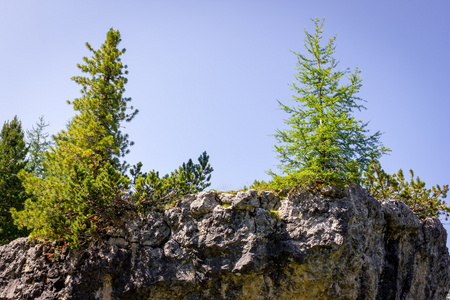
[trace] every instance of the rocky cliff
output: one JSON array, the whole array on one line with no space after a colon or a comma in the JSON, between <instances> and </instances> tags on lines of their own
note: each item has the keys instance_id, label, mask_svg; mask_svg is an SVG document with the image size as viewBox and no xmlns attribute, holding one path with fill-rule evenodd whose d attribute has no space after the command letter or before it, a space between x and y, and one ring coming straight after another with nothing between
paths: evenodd
<instances>
[{"instance_id":1,"label":"rocky cliff","mask_svg":"<svg viewBox=\"0 0 450 300\"><path fill-rule=\"evenodd\" d=\"M422 222L400 201L377 201L358 186L351 186L345 190L324 189L320 192L294 191L281 201L274 193L252 191L217 195L212 191L189 196L161 215L152 211L148 215L128 221L123 228L111 229L106 238L85 250L59 251L52 244L40 245L22 238L0 248L0 299L444 299L450 287L450 272L449 257L446 241L447 233L438 219L430 218Z\"/></svg>"}]
</instances>

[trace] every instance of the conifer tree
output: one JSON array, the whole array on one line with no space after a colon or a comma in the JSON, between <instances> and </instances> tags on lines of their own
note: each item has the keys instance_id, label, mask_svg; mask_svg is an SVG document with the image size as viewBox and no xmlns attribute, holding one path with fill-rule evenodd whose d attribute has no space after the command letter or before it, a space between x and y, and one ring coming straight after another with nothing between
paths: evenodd
<instances>
[{"instance_id":1,"label":"conifer tree","mask_svg":"<svg viewBox=\"0 0 450 300\"><path fill-rule=\"evenodd\" d=\"M286 175L301 171L308 177L327 182L347 180L357 181L360 173L372 159L377 159L389 150L380 143L380 132L370 135L367 123L355 119L354 112L366 108L361 104L362 100L357 95L361 86L360 72L357 68L351 73L349 69L337 70L338 61L334 58L336 37L332 37L325 45L322 41L323 23L315 18L315 31L312 35L305 30L306 37L304 43L307 54L293 52L297 57L297 68L296 81L292 86L296 93L293 97L294 105L289 106L278 101L281 109L288 113L289 117L284 121L290 128L283 130L277 130L275 136L278 143L275 147L281 162L279 167ZM347 78L346 84L341 82Z\"/></svg>"},{"instance_id":2,"label":"conifer tree","mask_svg":"<svg viewBox=\"0 0 450 300\"><path fill-rule=\"evenodd\" d=\"M79 112L70 123L67 131L62 131L56 138L59 144L69 143L78 148L79 152L88 151L93 168L100 167L107 162L115 169L119 170L124 174L127 168L127 163L120 163L120 159L129 152L128 146L134 144L128 140L128 134L121 133L121 125L124 121L130 122L139 111L127 106L131 99L123 96L127 79L124 75L128 74L127 66L122 64L120 56L124 54L126 49L119 50L117 47L121 40L119 31L111 29L107 35L106 41L99 50L94 50L90 44L86 43L87 48L94 54L91 58L83 57L85 64L76 66L84 73L88 73L91 77L76 76L71 79L82 86L81 97L67 103L73 104L74 110Z\"/></svg>"},{"instance_id":3,"label":"conifer tree","mask_svg":"<svg viewBox=\"0 0 450 300\"><path fill-rule=\"evenodd\" d=\"M44 153L50 148L51 142L49 139L49 133L44 130L50 125L44 121L44 117L40 115L38 123L36 121L36 128L34 125L31 130L27 130L28 161L27 166L27 170L32 173L36 174L38 176L44 176L44 169L42 165L42 162L44 158Z\"/></svg>"},{"instance_id":4,"label":"conifer tree","mask_svg":"<svg viewBox=\"0 0 450 300\"><path fill-rule=\"evenodd\" d=\"M194 164L191 158L187 163L183 163L180 167L172 172L161 177L158 171L153 170L148 173L140 173L142 163L139 163L130 171L134 178L135 190L133 197L140 207L146 209L148 208L162 211L176 199L184 195L195 193L205 190L210 184L210 180L213 169L209 162L209 156L205 151L198 157L198 164Z\"/></svg>"},{"instance_id":5,"label":"conifer tree","mask_svg":"<svg viewBox=\"0 0 450 300\"><path fill-rule=\"evenodd\" d=\"M18 237L27 235L27 231L18 229L14 224L10 211L11 207L19 210L23 208L23 204L27 196L24 188L20 180L16 175L25 168L27 162L26 159L27 150L24 138L24 133L21 124L16 115L13 120L9 122L5 122L0 133L0 245L8 243Z\"/></svg>"},{"instance_id":6,"label":"conifer tree","mask_svg":"<svg viewBox=\"0 0 450 300\"><path fill-rule=\"evenodd\" d=\"M138 111L127 105L131 99L123 96L125 89L127 71L120 58L126 49L119 50L118 45L121 40L119 31L112 29L107 33L106 42L96 51L87 43L87 48L93 53L91 58L83 57L84 63L76 66L89 76L76 76L71 79L81 85L81 97L69 102L78 114L67 124L67 129L54 136L55 144L46 155L42 165L47 169L45 178L24 172L20 174L27 191L36 198L27 200L23 211L12 211L18 225L32 229L31 237L50 239L62 239L76 246L89 239L92 235L110 224L115 219L115 204L121 201L130 181L124 174L127 164L119 161L128 151L129 142L128 135L121 133L121 123L131 121Z\"/></svg>"},{"instance_id":7,"label":"conifer tree","mask_svg":"<svg viewBox=\"0 0 450 300\"><path fill-rule=\"evenodd\" d=\"M198 158L198 164L193 163L192 159L189 159L187 163L183 163L181 167L179 168L178 173L183 175L185 179L186 185L185 189L181 189L180 194L187 194L192 193L199 192L204 190L212 184L210 182L211 174L214 170L209 163L209 156L205 150Z\"/></svg>"},{"instance_id":8,"label":"conifer tree","mask_svg":"<svg viewBox=\"0 0 450 300\"><path fill-rule=\"evenodd\" d=\"M385 172L378 161L373 161L368 166L364 173L364 177L362 181L363 186L370 192L372 196L378 199L385 199L394 198L402 201L422 220L428 217L440 217L444 214L446 221L450 215L450 208L443 199L446 198L449 190L449 185L443 185L443 187L437 184L430 189L426 188L425 182L414 176L413 170L410 170L411 181L405 180L402 168L395 174L390 175Z\"/></svg>"}]
</instances>

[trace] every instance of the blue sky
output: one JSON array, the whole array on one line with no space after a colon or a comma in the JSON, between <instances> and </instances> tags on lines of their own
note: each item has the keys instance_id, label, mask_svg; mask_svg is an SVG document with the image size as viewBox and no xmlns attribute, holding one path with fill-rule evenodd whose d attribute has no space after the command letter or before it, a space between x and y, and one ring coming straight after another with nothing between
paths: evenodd
<instances>
[{"instance_id":1,"label":"blue sky","mask_svg":"<svg viewBox=\"0 0 450 300\"><path fill-rule=\"evenodd\" d=\"M125 130L136 143L127 159L130 163L143 162L144 170L155 169L163 173L170 172L189 158L197 158L203 150L207 151L214 169L211 187L220 190L237 189L250 184L256 179L270 179L264 172L278 164L273 151L275 128L284 128L285 113L277 109L277 99L287 104L292 94L289 84L294 81L296 57L289 50L303 52L304 28L313 31L312 17L325 18L325 38L337 34L335 57L340 60L339 68L360 67L363 84L360 95L366 101L367 110L357 116L370 122L370 129L385 132L381 140L393 152L382 159L383 167L390 173L411 168L430 185L450 183L449 100L450 40L447 35L450 28L450 2L444 1L220 1L204 1L37 1L0 1L0 61L0 122L12 119L17 113L25 128L30 128L42 114L51 125L50 133L61 131L74 113L66 101L78 97L80 88L70 78L78 73L76 66L89 53L85 47L87 41L96 48L103 42L110 27L120 30L126 53L123 58L130 71L126 94L140 112Z\"/></svg>"}]
</instances>

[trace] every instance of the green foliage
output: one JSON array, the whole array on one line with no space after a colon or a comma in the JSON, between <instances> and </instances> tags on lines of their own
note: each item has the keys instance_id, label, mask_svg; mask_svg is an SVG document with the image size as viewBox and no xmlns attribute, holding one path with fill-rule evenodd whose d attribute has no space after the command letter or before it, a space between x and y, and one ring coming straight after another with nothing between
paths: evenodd
<instances>
[{"instance_id":1,"label":"green foliage","mask_svg":"<svg viewBox=\"0 0 450 300\"><path fill-rule=\"evenodd\" d=\"M87 43L87 47L93 54L92 58L83 58L85 65L77 65L83 73L88 73L90 77L76 76L71 79L81 85L82 97L70 102L77 113L67 126L67 130L63 130L54 137L55 145L47 152L42 165L46 170L44 177L22 171L19 175L27 191L34 196L26 201L24 211L12 210L13 217L18 225L32 230L30 237L35 238L65 240L75 247L90 239L94 233L102 231L114 221L114 217L124 201L123 197L129 186L129 179L124 175L127 165L118 160L128 152L128 136L120 131L123 121L130 122L138 111L131 108L131 113L127 113L127 103L132 99L123 97L124 85L128 80L124 77L126 67L122 63L120 57L125 51L117 48L121 40L119 31L111 29L107 34L106 42L96 51Z\"/></svg>"},{"instance_id":2,"label":"green foliage","mask_svg":"<svg viewBox=\"0 0 450 300\"><path fill-rule=\"evenodd\" d=\"M10 211L10 209L22 209L24 201L27 197L25 189L17 175L20 171L24 169L27 163L26 158L27 151L24 139L24 133L21 124L16 115L11 122L5 122L0 133L0 245L8 243L16 238L29 234L26 230L19 230L14 224Z\"/></svg>"},{"instance_id":3,"label":"green foliage","mask_svg":"<svg viewBox=\"0 0 450 300\"><path fill-rule=\"evenodd\" d=\"M277 175L273 175L269 182L255 180L253 184L249 187L252 189L265 190L270 190L280 194L282 196L286 194L293 188L302 189L309 189L307 190L315 189L323 185L333 185L341 187L345 186L347 183L347 181L332 176L327 178L322 174L318 174L313 172L309 170L304 170L302 171L295 171L288 175L284 176Z\"/></svg>"},{"instance_id":4,"label":"green foliage","mask_svg":"<svg viewBox=\"0 0 450 300\"><path fill-rule=\"evenodd\" d=\"M367 128L368 124L354 119L354 111L366 108L360 103L362 99L357 96L361 85L360 71L356 68L353 73L348 69L336 70L338 62L333 56L335 49L334 44L336 37L331 38L326 45L322 43L323 22L315 19L315 33L311 34L305 31L306 37L304 43L309 56L294 52L297 57L297 67L296 82L291 86L296 93L293 97L294 105L290 106L283 104L278 100L280 108L290 115L285 121L289 129L276 131L275 137L278 143L275 147L281 163L278 167L287 175L301 170L309 180L316 178L323 181L359 181L360 173L367 165L372 157L377 159L389 150L379 143L380 131L370 136ZM342 84L344 77L349 82Z\"/></svg>"},{"instance_id":5,"label":"green foliage","mask_svg":"<svg viewBox=\"0 0 450 300\"><path fill-rule=\"evenodd\" d=\"M124 86L128 81L124 75L128 74L127 66L122 64L120 56L124 54L126 49L119 50L117 46L121 42L120 33L111 28L107 35L106 41L99 50L94 50L89 43L85 43L87 47L93 54L92 58L83 57L84 65L76 65L82 72L90 74L90 77L76 76L71 79L81 85L82 97L68 102L72 104L75 110L79 112L68 126L68 130L59 133L57 139L60 144L67 142L79 149L78 152L88 151L81 156L89 156L94 170L107 162L116 169L120 170L124 174L127 168L126 162L120 164L120 158L129 153L128 146L134 144L128 140L128 134L123 134L120 129L123 121L130 122L139 111L127 106L131 99L123 96L125 90ZM126 111L131 108L131 112Z\"/></svg>"},{"instance_id":6,"label":"green foliage","mask_svg":"<svg viewBox=\"0 0 450 300\"><path fill-rule=\"evenodd\" d=\"M44 158L44 153L48 150L51 145L51 141L49 139L49 134L45 130L50 124L46 123L43 116L40 116L35 128L34 125L31 130L27 130L27 136L28 156L29 156L27 165L26 169L37 176L44 176L45 171L43 167L42 162Z\"/></svg>"},{"instance_id":7,"label":"green foliage","mask_svg":"<svg viewBox=\"0 0 450 300\"><path fill-rule=\"evenodd\" d=\"M184 194L199 192L204 190L211 185L210 180L212 171L214 170L209 163L209 154L208 156L205 150L198 158L198 164L194 164L190 158L187 163L183 163L178 172L186 178L185 187L180 191Z\"/></svg>"},{"instance_id":8,"label":"green foliage","mask_svg":"<svg viewBox=\"0 0 450 300\"><path fill-rule=\"evenodd\" d=\"M75 247L89 240L94 234L107 228L113 221L119 204L123 201L122 196L128 183L125 177L108 165L96 177L91 170L80 165L74 168L67 180L57 180L53 175L43 178L22 173L21 176L24 180L28 189L33 186L36 200L26 199L25 210L12 213L20 226L33 229L29 237L54 240L65 240Z\"/></svg>"},{"instance_id":9,"label":"green foliage","mask_svg":"<svg viewBox=\"0 0 450 300\"><path fill-rule=\"evenodd\" d=\"M198 159L198 164L194 164L190 158L187 163L183 163L180 167L169 174L160 177L159 172L153 170L145 174L139 174L142 164L140 163L132 169L132 175L135 176L135 190L134 197L138 205L145 209L163 210L175 200L181 196L202 191L210 185L211 172L214 170L209 163L209 157L206 152L203 152Z\"/></svg>"},{"instance_id":10,"label":"green foliage","mask_svg":"<svg viewBox=\"0 0 450 300\"><path fill-rule=\"evenodd\" d=\"M430 189L425 188L425 182L421 181L419 177L414 178L414 172L410 169L411 181L406 181L401 169L395 174L389 175L382 169L378 161L373 161L368 167L364 174L363 185L375 198L382 199L395 198L400 200L407 204L414 213L421 219L428 217L438 217L445 214L446 218L450 215L450 207L441 199L446 198L449 186L445 184L442 188L438 185L434 186Z\"/></svg>"},{"instance_id":11,"label":"green foliage","mask_svg":"<svg viewBox=\"0 0 450 300\"><path fill-rule=\"evenodd\" d=\"M265 190L270 190L278 193L283 190L289 190L293 188L300 188L308 186L315 183L317 177L310 177L314 175L307 171L306 172L302 171L298 171L290 174L286 176L273 175L269 182L255 180L253 184L250 187L250 189Z\"/></svg>"}]
</instances>

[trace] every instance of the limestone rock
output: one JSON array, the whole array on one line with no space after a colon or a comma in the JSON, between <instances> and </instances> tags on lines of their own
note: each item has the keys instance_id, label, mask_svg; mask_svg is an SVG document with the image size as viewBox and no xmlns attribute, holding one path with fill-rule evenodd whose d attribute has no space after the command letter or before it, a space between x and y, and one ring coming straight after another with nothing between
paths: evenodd
<instances>
[{"instance_id":1,"label":"limestone rock","mask_svg":"<svg viewBox=\"0 0 450 300\"><path fill-rule=\"evenodd\" d=\"M258 192L255 190L249 190L251 191L243 192L238 192L234 198L232 202L233 209L234 208L238 210L246 210L250 212L254 212L255 208L260 207L260 201L258 196Z\"/></svg>"},{"instance_id":2,"label":"limestone rock","mask_svg":"<svg viewBox=\"0 0 450 300\"><path fill-rule=\"evenodd\" d=\"M344 190L327 190L312 192L295 190L282 200L271 192L246 191L235 195L206 192L188 196L163 214L154 212L127 221L123 227L110 229L106 238L83 250L57 250L54 244L40 244L20 238L0 248L0 300L7 299L416 299L445 299L450 286L450 270L448 250L446 246L447 233L437 218L431 218L421 221L401 202L392 200L378 201L371 197L359 186L354 185ZM279 215L269 212L273 209L278 210Z\"/></svg>"},{"instance_id":3,"label":"limestone rock","mask_svg":"<svg viewBox=\"0 0 450 300\"><path fill-rule=\"evenodd\" d=\"M214 207L218 205L218 203L216 200L216 195L214 191L205 191L207 192L202 192L198 194L196 200L193 201L190 205L190 209L191 213L197 217L200 217L210 212L214 209Z\"/></svg>"}]
</instances>

